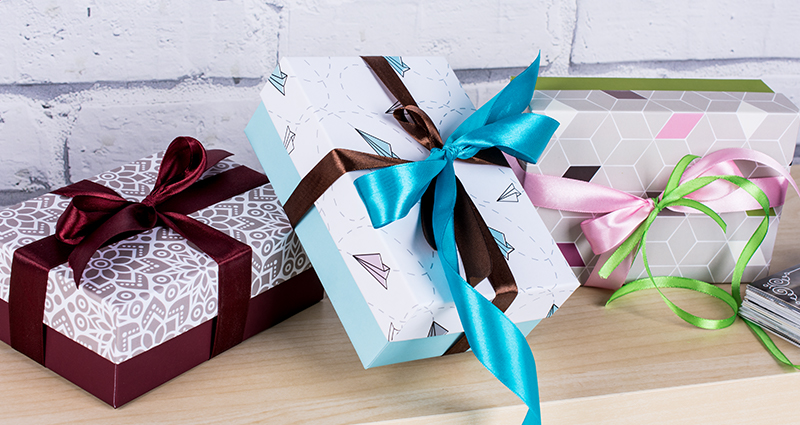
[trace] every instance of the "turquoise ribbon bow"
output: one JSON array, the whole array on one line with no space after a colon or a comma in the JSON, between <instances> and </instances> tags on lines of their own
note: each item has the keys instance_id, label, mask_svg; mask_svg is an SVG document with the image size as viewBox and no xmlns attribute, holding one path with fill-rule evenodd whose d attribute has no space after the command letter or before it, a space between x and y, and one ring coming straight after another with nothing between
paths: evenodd
<instances>
[{"instance_id":1,"label":"turquoise ribbon bow","mask_svg":"<svg viewBox=\"0 0 800 425\"><path fill-rule=\"evenodd\" d=\"M537 378L534 358L524 336L506 315L474 289L460 276L454 231L454 208L456 200L456 177L453 164L455 159L468 159L483 149L495 147L508 154L528 162L536 162L559 124L556 120L542 115L523 113L532 98L539 67L539 56L533 64L511 82L497 95L463 122L446 141L441 149L435 147L425 160L379 169L355 180L355 186L367 209L374 228L379 228L406 216L412 207L419 201L431 182L435 179L432 221L435 241L451 293L466 336L475 355L488 370L530 407L524 425L541 424Z\"/></svg>"}]
</instances>

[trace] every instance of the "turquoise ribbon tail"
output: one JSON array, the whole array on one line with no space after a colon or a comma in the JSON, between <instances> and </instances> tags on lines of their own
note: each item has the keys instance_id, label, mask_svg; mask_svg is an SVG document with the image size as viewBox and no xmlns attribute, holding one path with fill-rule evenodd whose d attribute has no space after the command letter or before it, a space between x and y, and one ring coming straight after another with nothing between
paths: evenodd
<instances>
[{"instance_id":1,"label":"turquoise ribbon tail","mask_svg":"<svg viewBox=\"0 0 800 425\"><path fill-rule=\"evenodd\" d=\"M455 204L455 177L452 164L448 165L437 178L434 205L433 227L439 254L451 293L468 341L477 359L499 380L522 400L528 406L529 410L523 425L541 425L538 383L535 361L531 350L525 338L514 323L500 310L465 281L458 272L458 257L453 229L453 208ZM446 211L450 212L447 216L443 215Z\"/></svg>"}]
</instances>

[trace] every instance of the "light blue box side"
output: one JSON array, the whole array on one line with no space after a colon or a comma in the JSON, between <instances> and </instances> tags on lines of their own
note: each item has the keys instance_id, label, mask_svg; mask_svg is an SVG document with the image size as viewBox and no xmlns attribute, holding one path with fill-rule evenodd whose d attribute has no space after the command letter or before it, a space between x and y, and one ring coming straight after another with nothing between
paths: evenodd
<instances>
[{"instance_id":1,"label":"light blue box side","mask_svg":"<svg viewBox=\"0 0 800 425\"><path fill-rule=\"evenodd\" d=\"M459 333L405 341L391 341L375 360L367 367L373 367L408 361L416 360L438 356L443 354L464 333ZM534 320L516 324L522 333L527 336L541 320Z\"/></svg>"},{"instance_id":2,"label":"light blue box side","mask_svg":"<svg viewBox=\"0 0 800 425\"><path fill-rule=\"evenodd\" d=\"M317 210L313 207L295 229L309 258L314 266L333 306L365 368L441 356L463 333L403 341L386 341L386 337L377 325L369 308L350 273ZM300 181L300 177L283 145L282 140L275 128L263 103L261 103L246 127L245 132L280 201L284 203ZM540 321L536 320L517 324L523 335L528 335Z\"/></svg>"},{"instance_id":3,"label":"light blue box side","mask_svg":"<svg viewBox=\"0 0 800 425\"><path fill-rule=\"evenodd\" d=\"M375 321L363 320L372 314L351 276L316 209L312 208L300 223L295 230L321 281L361 360L365 367L383 351L387 342ZM263 103L261 103L245 129L245 133L271 182L281 204L285 202L299 182L300 177L287 153Z\"/></svg>"}]
</instances>

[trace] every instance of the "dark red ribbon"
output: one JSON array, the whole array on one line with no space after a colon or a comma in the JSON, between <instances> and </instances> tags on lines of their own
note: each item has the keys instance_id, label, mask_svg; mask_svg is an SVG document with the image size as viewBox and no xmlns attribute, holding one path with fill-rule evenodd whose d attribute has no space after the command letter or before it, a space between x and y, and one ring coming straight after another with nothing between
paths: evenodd
<instances>
[{"instance_id":1,"label":"dark red ribbon","mask_svg":"<svg viewBox=\"0 0 800 425\"><path fill-rule=\"evenodd\" d=\"M55 234L17 249L13 256L9 298L11 346L43 365L45 349L43 321L48 272L52 268L68 261L78 286L89 259L100 247L158 226L170 227L217 262L219 269L218 317L210 356L214 356L242 342L251 288L252 251L249 246L186 215L267 183L267 176L243 166L198 181L203 173L231 153L219 150L206 151L198 140L188 137L179 137L172 142L164 154L154 188L142 202L127 201L113 190L93 182L85 180L52 192L73 199L58 221Z\"/></svg>"}]
</instances>

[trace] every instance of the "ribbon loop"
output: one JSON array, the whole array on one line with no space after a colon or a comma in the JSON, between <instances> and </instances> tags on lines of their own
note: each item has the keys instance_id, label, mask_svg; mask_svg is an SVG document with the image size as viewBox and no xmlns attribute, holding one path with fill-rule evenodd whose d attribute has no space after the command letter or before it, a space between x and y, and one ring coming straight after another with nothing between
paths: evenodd
<instances>
[{"instance_id":1,"label":"ribbon loop","mask_svg":"<svg viewBox=\"0 0 800 425\"><path fill-rule=\"evenodd\" d=\"M379 228L406 216L411 209L417 204L433 179L441 172L447 162L444 151L436 148L426 160L417 162L411 162L377 170L356 179L354 183L359 195L365 202L373 227Z\"/></svg>"},{"instance_id":2,"label":"ribbon loop","mask_svg":"<svg viewBox=\"0 0 800 425\"><path fill-rule=\"evenodd\" d=\"M435 125L428 115L416 105L407 105L393 110L393 116L403 128L408 133L427 149L431 151L435 148L443 148L443 143L441 137Z\"/></svg>"},{"instance_id":3,"label":"ribbon loop","mask_svg":"<svg viewBox=\"0 0 800 425\"><path fill-rule=\"evenodd\" d=\"M154 187L150 193L142 202L144 205L154 206L159 204L174 195L186 189L199 179L204 172L208 169L206 151L197 140L187 137L178 137L169 145L162 160Z\"/></svg>"}]
</instances>

